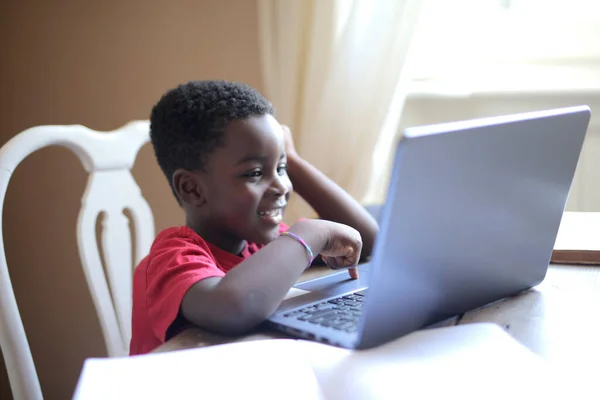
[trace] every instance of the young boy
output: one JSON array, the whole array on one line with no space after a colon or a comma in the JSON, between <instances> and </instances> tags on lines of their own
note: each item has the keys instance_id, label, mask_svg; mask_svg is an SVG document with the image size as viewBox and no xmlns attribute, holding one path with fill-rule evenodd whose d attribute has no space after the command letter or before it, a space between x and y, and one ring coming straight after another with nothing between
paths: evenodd
<instances>
[{"instance_id":1,"label":"young boy","mask_svg":"<svg viewBox=\"0 0 600 400\"><path fill-rule=\"evenodd\" d=\"M131 355L149 352L191 324L225 334L239 334L254 328L274 312L303 271L319 256L331 269L350 268L351 277L357 278L355 265L370 254L379 226L366 210L343 190L296 153L289 130L276 121L271 104L259 93L247 85L221 81L192 81L168 91L153 108L150 123L151 139L157 160L185 214L185 225L166 229L158 234L148 254L134 271ZM292 182L298 192L318 213L320 220L303 220L288 228L281 219L292 189Z\"/></svg>"}]
</instances>

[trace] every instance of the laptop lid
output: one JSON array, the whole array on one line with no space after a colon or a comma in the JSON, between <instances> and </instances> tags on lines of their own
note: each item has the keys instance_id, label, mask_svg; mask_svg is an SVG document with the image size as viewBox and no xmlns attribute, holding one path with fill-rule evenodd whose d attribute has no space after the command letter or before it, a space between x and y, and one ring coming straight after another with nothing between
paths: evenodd
<instances>
[{"instance_id":1,"label":"laptop lid","mask_svg":"<svg viewBox=\"0 0 600 400\"><path fill-rule=\"evenodd\" d=\"M541 282L545 276L561 218L564 210L591 114L587 105L568 108L425 126L407 129L397 146L386 202L380 218L380 231L374 248L369 293L361 322L358 348L367 348L375 346L431 324L527 289Z\"/></svg>"}]
</instances>

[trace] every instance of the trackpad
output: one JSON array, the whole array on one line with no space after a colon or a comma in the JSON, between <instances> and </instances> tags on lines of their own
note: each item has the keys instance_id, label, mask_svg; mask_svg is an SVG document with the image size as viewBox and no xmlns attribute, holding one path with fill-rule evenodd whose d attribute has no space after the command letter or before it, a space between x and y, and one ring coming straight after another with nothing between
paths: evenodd
<instances>
[{"instance_id":1,"label":"trackpad","mask_svg":"<svg viewBox=\"0 0 600 400\"><path fill-rule=\"evenodd\" d=\"M288 300L289 299L307 294L309 291L292 287L284 298L284 300Z\"/></svg>"},{"instance_id":2,"label":"trackpad","mask_svg":"<svg viewBox=\"0 0 600 400\"><path fill-rule=\"evenodd\" d=\"M358 268L359 272L359 279L355 280L351 279L347 270L340 271L332 274L296 284L293 288L309 291L332 291L337 292L342 288L349 291L359 289L368 286L368 282L370 263L360 264Z\"/></svg>"},{"instance_id":3,"label":"trackpad","mask_svg":"<svg viewBox=\"0 0 600 400\"><path fill-rule=\"evenodd\" d=\"M308 281L297 284L289 291L287 296L278 309L278 312L282 312L335 296L345 293L366 288L369 273L368 268L368 264L361 264L359 267L359 280L354 280L350 278L347 270L342 271Z\"/></svg>"}]
</instances>

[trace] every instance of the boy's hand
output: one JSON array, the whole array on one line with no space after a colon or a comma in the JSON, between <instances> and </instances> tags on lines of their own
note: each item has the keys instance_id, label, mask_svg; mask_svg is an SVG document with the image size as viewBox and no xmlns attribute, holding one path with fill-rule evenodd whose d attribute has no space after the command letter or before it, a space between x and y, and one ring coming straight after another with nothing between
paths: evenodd
<instances>
[{"instance_id":1,"label":"boy's hand","mask_svg":"<svg viewBox=\"0 0 600 400\"><path fill-rule=\"evenodd\" d=\"M288 160L292 158L297 158L299 157L294 145L293 140L292 134L290 128L286 125L281 125L284 135L284 139L286 155Z\"/></svg>"},{"instance_id":2,"label":"boy's hand","mask_svg":"<svg viewBox=\"0 0 600 400\"><path fill-rule=\"evenodd\" d=\"M348 268L351 279L358 279L358 271L356 267L360 259L362 248L362 239L359 232L355 229L347 225L330 222L329 231L330 229L329 239L327 245L321 252L321 256L326 265L333 269L341 269Z\"/></svg>"},{"instance_id":3,"label":"boy's hand","mask_svg":"<svg viewBox=\"0 0 600 400\"><path fill-rule=\"evenodd\" d=\"M351 279L358 279L358 272L356 267L360 259L363 243L360 233L355 229L347 225L325 220L317 219L302 220L295 224L290 228L290 232L295 233L306 240L316 254L320 254L322 259L326 265L335 270L348 269Z\"/></svg>"}]
</instances>

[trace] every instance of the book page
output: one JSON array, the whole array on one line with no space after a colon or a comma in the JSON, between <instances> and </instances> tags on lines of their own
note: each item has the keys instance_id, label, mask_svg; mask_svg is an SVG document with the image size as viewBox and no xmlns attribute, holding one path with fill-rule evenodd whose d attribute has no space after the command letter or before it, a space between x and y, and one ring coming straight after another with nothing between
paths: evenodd
<instances>
[{"instance_id":1,"label":"book page","mask_svg":"<svg viewBox=\"0 0 600 400\"><path fill-rule=\"evenodd\" d=\"M322 395L312 369L294 339L274 339L270 340L235 343L196 349L119 358L89 359L85 362L74 396L75 400L138 399L177 399L192 398L215 399L251 399L255 398L279 400L283 398L288 399L323 399Z\"/></svg>"},{"instance_id":2,"label":"book page","mask_svg":"<svg viewBox=\"0 0 600 400\"><path fill-rule=\"evenodd\" d=\"M86 360L74 398L78 400L113 399L167 399L174 398L239 399L325 399L363 400L459 398L468 399L598 398L598 389L585 384L596 380L582 377L580 365L560 365L555 368L518 342L499 326L491 323L475 323L418 331L370 350L349 350L314 342L290 339L272 339L242 342L190 350L185 350L125 358Z\"/></svg>"},{"instance_id":3,"label":"book page","mask_svg":"<svg viewBox=\"0 0 600 400\"><path fill-rule=\"evenodd\" d=\"M349 352L344 352L322 344L307 342L299 342L313 367L324 395L329 399L361 400L366 399L389 400L396 399L514 399L595 398L599 393L584 385L586 380L577 374L581 366L559 366L555 368L518 342L499 326L491 323L476 323L418 331L373 349Z\"/></svg>"}]
</instances>

